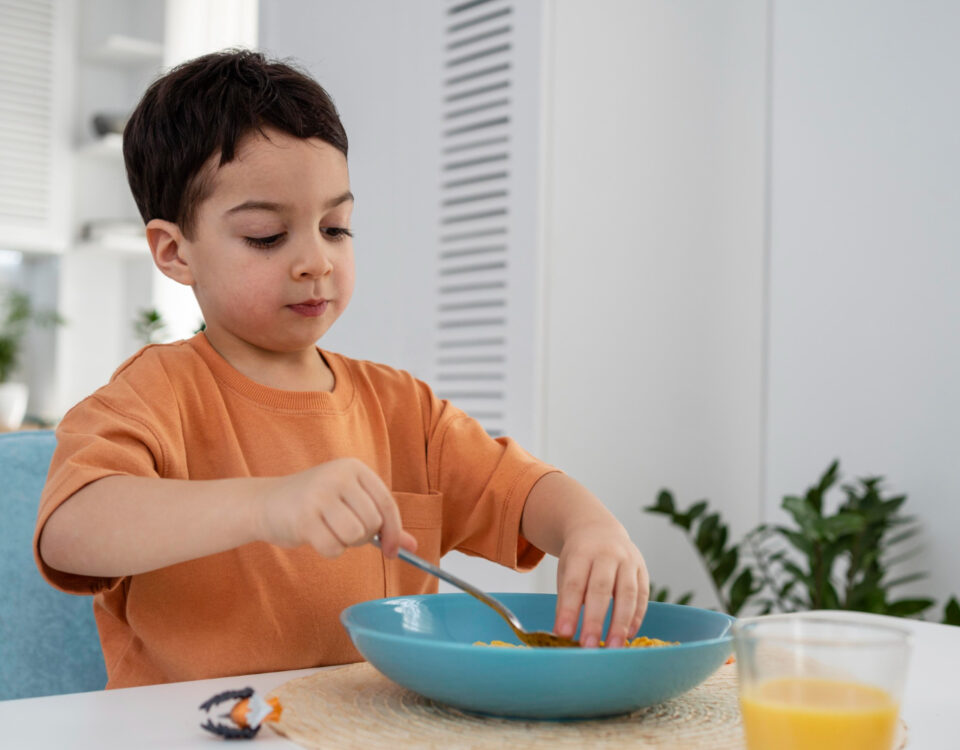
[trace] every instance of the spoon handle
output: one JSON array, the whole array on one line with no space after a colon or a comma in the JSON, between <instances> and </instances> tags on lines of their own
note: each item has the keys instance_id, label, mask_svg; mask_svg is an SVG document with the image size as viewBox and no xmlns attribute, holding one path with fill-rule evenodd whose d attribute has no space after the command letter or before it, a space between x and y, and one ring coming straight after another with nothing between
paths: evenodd
<instances>
[{"instance_id":1,"label":"spoon handle","mask_svg":"<svg viewBox=\"0 0 960 750\"><path fill-rule=\"evenodd\" d=\"M408 551L400 547L398 551L398 557L404 561L434 576L443 580L475 597L494 609L515 628L522 628L515 616L498 601L473 585ZM379 533L370 540L375 546L380 547Z\"/></svg>"}]
</instances>

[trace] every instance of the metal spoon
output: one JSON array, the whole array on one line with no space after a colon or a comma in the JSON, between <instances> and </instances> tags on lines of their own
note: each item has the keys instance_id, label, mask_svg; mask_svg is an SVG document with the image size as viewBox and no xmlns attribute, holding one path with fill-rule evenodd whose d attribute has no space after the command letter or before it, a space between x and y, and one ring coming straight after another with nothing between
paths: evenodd
<instances>
[{"instance_id":1,"label":"metal spoon","mask_svg":"<svg viewBox=\"0 0 960 750\"><path fill-rule=\"evenodd\" d=\"M544 631L531 631L525 630L516 615L500 602L471 584L415 555L401 548L397 552L400 559L459 588L495 610L509 625L516 635L524 644L534 647L580 647L579 641L566 638ZM380 539L378 534L371 539L373 544L380 548Z\"/></svg>"}]
</instances>

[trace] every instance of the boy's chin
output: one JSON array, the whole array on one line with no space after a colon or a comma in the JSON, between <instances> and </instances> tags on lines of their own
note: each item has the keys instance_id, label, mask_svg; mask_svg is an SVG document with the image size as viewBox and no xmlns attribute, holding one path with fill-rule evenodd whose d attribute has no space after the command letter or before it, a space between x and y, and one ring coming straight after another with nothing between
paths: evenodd
<instances>
[{"instance_id":1,"label":"boy's chin","mask_svg":"<svg viewBox=\"0 0 960 750\"><path fill-rule=\"evenodd\" d=\"M282 354L291 354L302 351L316 348L318 342L326 333L328 329L326 327L315 333L311 332L300 336L290 336L279 338L266 338L261 345L262 348Z\"/></svg>"}]
</instances>

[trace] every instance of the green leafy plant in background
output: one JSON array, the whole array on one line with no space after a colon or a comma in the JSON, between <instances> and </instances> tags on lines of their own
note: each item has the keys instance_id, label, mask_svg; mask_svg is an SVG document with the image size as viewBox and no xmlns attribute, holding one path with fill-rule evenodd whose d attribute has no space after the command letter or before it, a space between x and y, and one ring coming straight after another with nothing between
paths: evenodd
<instances>
[{"instance_id":1,"label":"green leafy plant in background","mask_svg":"<svg viewBox=\"0 0 960 750\"><path fill-rule=\"evenodd\" d=\"M0 382L6 382L13 371L18 365L23 346L23 341L31 324L46 327L64 324L64 319L54 310L35 310L29 296L20 290L13 290L5 293L4 297L0 303Z\"/></svg>"},{"instance_id":2,"label":"green leafy plant in background","mask_svg":"<svg viewBox=\"0 0 960 750\"><path fill-rule=\"evenodd\" d=\"M134 321L134 330L139 340L145 345L156 343L167 327L160 312L155 309L141 309Z\"/></svg>"},{"instance_id":3,"label":"green leafy plant in background","mask_svg":"<svg viewBox=\"0 0 960 750\"><path fill-rule=\"evenodd\" d=\"M169 327L159 311L155 309L141 309L134 321L133 326L138 339L145 345L157 343ZM194 330L195 335L206 329L205 322L201 319L198 324L198 328Z\"/></svg>"},{"instance_id":4,"label":"green leafy plant in background","mask_svg":"<svg viewBox=\"0 0 960 750\"><path fill-rule=\"evenodd\" d=\"M901 552L904 544L918 535L919 525L914 517L901 514L907 495L885 496L880 477L863 478L841 487L846 498L833 514L825 512L825 496L839 482L839 462L835 460L803 496L786 496L781 507L791 516L792 526L762 524L749 531L738 544L730 541L728 528L718 512L710 512L708 500L697 501L685 510L678 508L670 491L662 489L655 504L643 510L667 516L672 524L683 530L691 541L708 574L722 608L735 617L749 604L763 614L821 609L844 609L896 616L920 616L936 603L929 597L894 598L891 589L925 577L917 572L894 576L891 570L920 551L916 546ZM952 596L945 607L942 622L960 626L960 603ZM653 588L650 598L661 601L669 600L669 590ZM677 603L689 602L693 594L686 593Z\"/></svg>"}]
</instances>

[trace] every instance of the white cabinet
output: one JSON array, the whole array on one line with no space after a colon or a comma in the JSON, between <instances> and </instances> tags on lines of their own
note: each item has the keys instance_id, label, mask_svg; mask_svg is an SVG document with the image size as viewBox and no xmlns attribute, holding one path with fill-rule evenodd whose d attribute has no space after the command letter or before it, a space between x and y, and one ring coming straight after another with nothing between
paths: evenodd
<instances>
[{"instance_id":1,"label":"white cabinet","mask_svg":"<svg viewBox=\"0 0 960 750\"><path fill-rule=\"evenodd\" d=\"M125 118L163 64L164 4L145 0L0 0L0 243L4 251L3 283L27 290L36 307L56 307L68 323L57 330L31 331L17 377L30 385L29 415L45 421L55 421L68 407L106 381L115 367L140 346L132 328L139 309L154 307L154 283L151 260L138 213L127 184L118 132L100 138L91 124L95 113ZM89 239L88 227L97 227L96 239Z\"/></svg>"},{"instance_id":2,"label":"white cabinet","mask_svg":"<svg viewBox=\"0 0 960 750\"><path fill-rule=\"evenodd\" d=\"M56 351L57 384L54 397L38 407L54 418L108 380L114 369L141 345L132 327L140 309L153 307L152 262L142 228L142 222L127 184L119 132L99 136L93 126L94 115L106 115L122 122L136 104L145 88L159 74L163 60L163 4L141 0L76 0L74 102L71 143L73 152L71 243L59 264L59 307L69 324L58 331Z\"/></svg>"}]
</instances>

